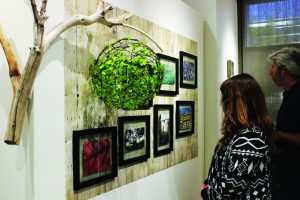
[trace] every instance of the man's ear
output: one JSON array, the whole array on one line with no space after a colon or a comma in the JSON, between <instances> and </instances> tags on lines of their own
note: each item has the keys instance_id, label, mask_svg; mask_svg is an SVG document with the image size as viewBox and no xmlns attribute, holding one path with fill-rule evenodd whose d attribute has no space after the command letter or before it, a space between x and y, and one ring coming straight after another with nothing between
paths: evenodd
<instances>
[{"instance_id":1,"label":"man's ear","mask_svg":"<svg viewBox=\"0 0 300 200\"><path fill-rule=\"evenodd\" d=\"M288 71L286 67L284 66L282 66L279 70L280 74L284 74L288 73Z\"/></svg>"}]
</instances>

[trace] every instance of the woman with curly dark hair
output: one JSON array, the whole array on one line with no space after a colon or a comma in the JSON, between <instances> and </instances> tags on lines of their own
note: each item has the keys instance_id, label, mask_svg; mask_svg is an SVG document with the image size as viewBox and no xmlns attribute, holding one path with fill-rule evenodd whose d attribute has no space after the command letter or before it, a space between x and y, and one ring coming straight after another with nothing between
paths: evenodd
<instances>
[{"instance_id":1,"label":"woman with curly dark hair","mask_svg":"<svg viewBox=\"0 0 300 200\"><path fill-rule=\"evenodd\" d=\"M223 82L220 88L222 97L221 101L221 105L224 113L221 131L222 135L215 149L208 176L204 184L201 194L204 199L240 200L245 199L254 199L267 200L271 199L270 178L270 159L273 124L272 119L268 112L263 92L256 80L248 74L241 74L232 77Z\"/></svg>"}]
</instances>

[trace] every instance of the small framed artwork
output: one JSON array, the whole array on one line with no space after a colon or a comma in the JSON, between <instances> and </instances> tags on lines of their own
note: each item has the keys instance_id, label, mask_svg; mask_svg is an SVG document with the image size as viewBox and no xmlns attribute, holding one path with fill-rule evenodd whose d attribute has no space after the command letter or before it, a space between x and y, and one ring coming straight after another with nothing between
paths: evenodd
<instances>
[{"instance_id":1,"label":"small framed artwork","mask_svg":"<svg viewBox=\"0 0 300 200\"><path fill-rule=\"evenodd\" d=\"M178 138L190 135L194 133L194 101L176 101L176 138Z\"/></svg>"},{"instance_id":2,"label":"small framed artwork","mask_svg":"<svg viewBox=\"0 0 300 200\"><path fill-rule=\"evenodd\" d=\"M82 130L73 131L73 186L74 190L76 190L113 178L117 176L117 127L105 127L107 128L102 128Z\"/></svg>"},{"instance_id":3,"label":"small framed artwork","mask_svg":"<svg viewBox=\"0 0 300 200\"><path fill-rule=\"evenodd\" d=\"M180 87L183 88L197 88L197 56L187 53L183 51L180 51Z\"/></svg>"},{"instance_id":4,"label":"small framed artwork","mask_svg":"<svg viewBox=\"0 0 300 200\"><path fill-rule=\"evenodd\" d=\"M154 132L153 130L154 136L154 157L170 153L173 149L173 105L154 105Z\"/></svg>"},{"instance_id":5,"label":"small framed artwork","mask_svg":"<svg viewBox=\"0 0 300 200\"><path fill-rule=\"evenodd\" d=\"M227 78L229 78L233 76L234 74L234 62L231 60L227 60Z\"/></svg>"},{"instance_id":6,"label":"small framed artwork","mask_svg":"<svg viewBox=\"0 0 300 200\"><path fill-rule=\"evenodd\" d=\"M150 115L145 115L143 116L135 116L119 117L118 120L119 130L118 134L119 138L119 166L125 165L136 162L141 162L147 160L150 156Z\"/></svg>"},{"instance_id":7,"label":"small framed artwork","mask_svg":"<svg viewBox=\"0 0 300 200\"><path fill-rule=\"evenodd\" d=\"M159 92L156 93L159 95L172 96L176 96L178 93L178 59L173 57L158 53L157 54L161 64L164 68L164 75L162 85Z\"/></svg>"}]
</instances>

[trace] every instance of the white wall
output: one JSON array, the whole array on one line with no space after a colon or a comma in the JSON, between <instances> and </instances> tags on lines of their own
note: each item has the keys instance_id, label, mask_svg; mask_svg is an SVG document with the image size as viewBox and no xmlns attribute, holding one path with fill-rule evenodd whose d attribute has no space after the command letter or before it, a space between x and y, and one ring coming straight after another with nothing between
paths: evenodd
<instances>
[{"instance_id":1,"label":"white wall","mask_svg":"<svg viewBox=\"0 0 300 200\"><path fill-rule=\"evenodd\" d=\"M45 55L36 80L32 100L25 123L20 145L16 146L10 146L0 141L0 158L1 162L0 173L0 199L7 200L31 200L64 199L65 195L64 134L64 94L63 41L58 41L49 50ZM33 17L29 1L10 0L10 1L0 1L0 23L12 46L21 71L25 65L33 39ZM7 122L8 113L12 99L12 89L8 73L8 65L2 49L0 47L0 138L4 138ZM64 11L63 1L55 0L48 1L47 14L50 18L46 23L46 31L61 20L63 19Z\"/></svg>"},{"instance_id":2,"label":"white wall","mask_svg":"<svg viewBox=\"0 0 300 200\"><path fill-rule=\"evenodd\" d=\"M12 98L12 88L8 74L8 67L6 59L3 52L2 47L0 47L0 125L0 135L1 139L0 146L0 158L1 162L0 173L0 199L13 200L19 199L21 200L27 197L32 197L33 193L33 182L32 166L33 154L27 153L32 151L32 142L29 141L31 137L28 133L29 128L28 123L24 128L24 133L19 146L9 146L3 142L6 129L8 115ZM16 0L6 2L2 1L0 3L0 11L1 15L0 19L0 23L10 42L21 69L26 62L26 58L28 55L28 47L32 42L32 38L31 34L32 30L32 18L27 4L17 2ZM16 13L21 18L13 17L13 13ZM20 24L20 18L25 21ZM22 33L22 37L20 37L20 33Z\"/></svg>"},{"instance_id":3,"label":"white wall","mask_svg":"<svg viewBox=\"0 0 300 200\"><path fill-rule=\"evenodd\" d=\"M219 55L218 55L220 63L219 62L220 70L220 74L219 79L222 81L227 78L227 71L226 66L227 60L232 60L234 63L234 74L236 75L238 72L238 40L237 25L238 27L237 20L237 5L236 0L217 0L217 35L219 47Z\"/></svg>"}]
</instances>

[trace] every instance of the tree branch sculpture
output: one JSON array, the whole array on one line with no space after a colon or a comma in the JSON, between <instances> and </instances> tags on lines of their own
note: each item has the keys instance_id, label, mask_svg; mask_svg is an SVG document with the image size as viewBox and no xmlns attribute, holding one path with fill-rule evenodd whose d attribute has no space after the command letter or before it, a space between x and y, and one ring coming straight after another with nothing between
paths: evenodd
<instances>
[{"instance_id":1,"label":"tree branch sculpture","mask_svg":"<svg viewBox=\"0 0 300 200\"><path fill-rule=\"evenodd\" d=\"M106 19L105 15L114 8L110 6L103 8L104 3L100 0L99 1L95 13L89 16L83 15L76 15L60 23L45 35L44 34L44 25L47 18L46 14L47 0L43 0L41 7L38 11L35 0L30 0L31 5L34 18L35 29L34 32L34 43L32 48L30 48L30 53L23 71L20 75L17 63L7 38L0 26L0 41L5 53L9 67L9 74L11 78L12 86L14 92L13 99L8 119L7 129L4 140L8 144L19 144L22 132L23 124L30 100L30 96L33 86L34 81L35 79L45 52L58 37L66 30L74 26L80 25L85 26L98 23L111 27L116 26L122 26L131 28L144 34L156 44L161 51L163 50L158 45L148 34L137 28L123 23L127 19L131 17L132 13L124 13L123 15L113 18Z\"/></svg>"}]
</instances>

